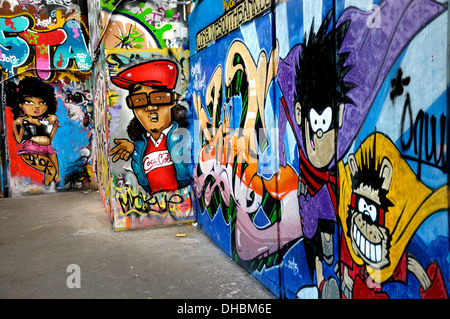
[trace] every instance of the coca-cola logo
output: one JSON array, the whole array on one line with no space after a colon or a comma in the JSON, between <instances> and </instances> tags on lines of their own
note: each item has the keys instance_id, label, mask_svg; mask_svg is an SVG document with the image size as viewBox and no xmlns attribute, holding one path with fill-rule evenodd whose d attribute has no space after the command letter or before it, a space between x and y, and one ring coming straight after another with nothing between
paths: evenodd
<instances>
[{"instance_id":1,"label":"coca-cola logo","mask_svg":"<svg viewBox=\"0 0 450 319\"><path fill-rule=\"evenodd\" d=\"M143 162L145 174L146 174L155 169L158 168L172 165L173 163L172 159L167 149L163 151L159 151L151 153L145 156Z\"/></svg>"}]
</instances>

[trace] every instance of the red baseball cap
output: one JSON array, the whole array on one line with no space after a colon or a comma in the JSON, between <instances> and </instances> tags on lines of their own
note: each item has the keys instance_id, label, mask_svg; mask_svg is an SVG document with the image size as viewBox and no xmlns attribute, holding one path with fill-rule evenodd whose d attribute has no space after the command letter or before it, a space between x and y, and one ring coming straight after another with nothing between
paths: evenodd
<instances>
[{"instance_id":1,"label":"red baseball cap","mask_svg":"<svg viewBox=\"0 0 450 319\"><path fill-rule=\"evenodd\" d=\"M111 81L117 86L125 89L129 88L130 84L139 84L149 86L160 86L165 87L170 90L174 89L177 81L178 73L177 65L173 61L159 60L155 60L135 65L121 72L115 76L111 77Z\"/></svg>"}]
</instances>

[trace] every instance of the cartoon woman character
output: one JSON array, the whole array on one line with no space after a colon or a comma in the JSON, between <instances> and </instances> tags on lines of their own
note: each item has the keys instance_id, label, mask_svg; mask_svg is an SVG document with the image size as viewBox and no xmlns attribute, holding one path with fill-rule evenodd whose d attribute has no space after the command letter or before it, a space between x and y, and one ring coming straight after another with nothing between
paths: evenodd
<instances>
[{"instance_id":1,"label":"cartoon woman character","mask_svg":"<svg viewBox=\"0 0 450 319\"><path fill-rule=\"evenodd\" d=\"M44 173L44 184L48 187L52 182L59 183L59 166L56 152L52 145L52 141L56 133L58 126L58 118L56 114L57 103L53 87L37 78L30 77L26 77L17 85L13 82L9 83L6 88L6 96L8 105L13 108L14 123L13 130L16 141L21 145L17 153L28 165Z\"/></svg>"}]
</instances>

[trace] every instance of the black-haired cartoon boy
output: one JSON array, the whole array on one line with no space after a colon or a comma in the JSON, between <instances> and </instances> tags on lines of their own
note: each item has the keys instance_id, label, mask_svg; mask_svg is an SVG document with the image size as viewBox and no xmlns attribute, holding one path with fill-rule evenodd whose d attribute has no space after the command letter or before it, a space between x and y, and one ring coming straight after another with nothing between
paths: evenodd
<instances>
[{"instance_id":1,"label":"black-haired cartoon boy","mask_svg":"<svg viewBox=\"0 0 450 319\"><path fill-rule=\"evenodd\" d=\"M328 265L332 265L334 258L334 249L333 236L335 228L337 208L336 201L336 174L330 167L335 162L337 130L341 127L345 103L349 101L345 94L352 87L343 82L347 69L343 66L347 55L339 55L337 50L342 42L347 30L347 24L327 32L332 16L331 10L323 22L316 34L312 27L306 43L300 44L293 48L283 64L295 64L295 82L292 86L294 93L290 94L293 99L292 110L288 110L285 91L281 102L296 137L299 148L300 165L299 170L299 203L303 234L303 239L307 261L311 277L316 271L316 277L320 298L339 298L339 290L336 279L332 277L328 280L324 279L322 260Z\"/></svg>"}]
</instances>

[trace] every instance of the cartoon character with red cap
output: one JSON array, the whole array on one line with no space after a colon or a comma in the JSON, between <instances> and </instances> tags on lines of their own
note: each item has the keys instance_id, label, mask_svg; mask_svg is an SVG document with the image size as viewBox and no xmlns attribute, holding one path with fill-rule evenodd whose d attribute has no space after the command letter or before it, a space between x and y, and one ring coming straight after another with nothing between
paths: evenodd
<instances>
[{"instance_id":1,"label":"cartoon character with red cap","mask_svg":"<svg viewBox=\"0 0 450 319\"><path fill-rule=\"evenodd\" d=\"M131 156L132 161L131 165L140 185L151 194L161 191L171 191L188 186L192 181L192 170L190 158L190 140L187 135L188 131L179 127L180 113L185 116L187 110L182 106L178 104L179 90L181 82L179 68L175 62L168 60L153 60L135 65L121 72L115 76L111 77L111 81L118 87L129 90L126 100L127 105L133 112L134 116L127 129L131 141L127 139L115 139L116 146L110 152L114 163L120 159L128 161Z\"/></svg>"}]
</instances>

